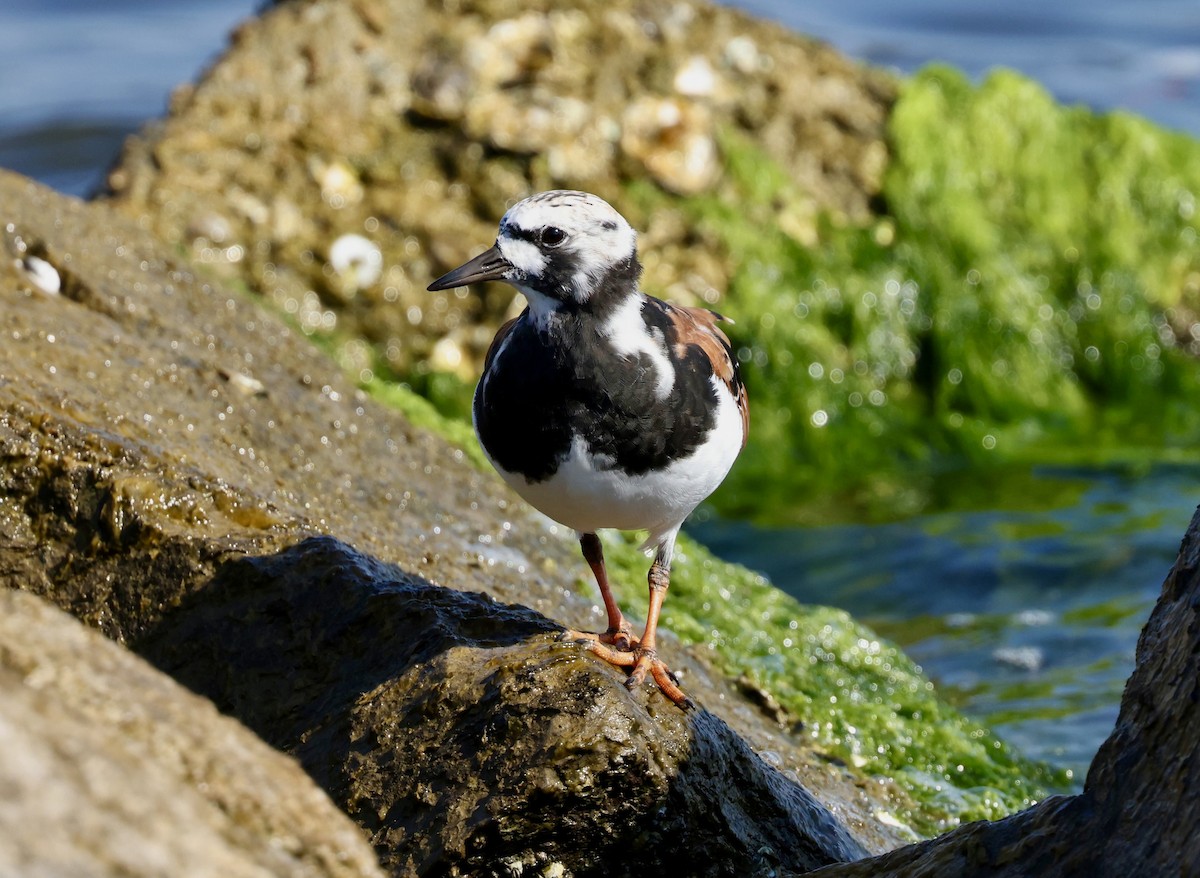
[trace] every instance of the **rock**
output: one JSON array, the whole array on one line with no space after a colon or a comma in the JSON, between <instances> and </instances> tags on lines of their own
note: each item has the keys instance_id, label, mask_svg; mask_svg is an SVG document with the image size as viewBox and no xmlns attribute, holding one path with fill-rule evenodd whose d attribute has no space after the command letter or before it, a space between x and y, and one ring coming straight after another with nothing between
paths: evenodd
<instances>
[{"instance_id":1,"label":"rock","mask_svg":"<svg viewBox=\"0 0 1200 878\"><path fill-rule=\"evenodd\" d=\"M238 31L229 50L196 85L179 93L167 118L131 140L109 178L107 198L165 239L301 318L306 331L320 331L332 324L373 344L391 368L405 375L432 367L435 343L463 327L484 325L490 332L464 332L464 372L476 368L513 295L499 286L483 297L425 292L426 283L490 243L506 206L540 188L586 188L612 200L640 230L650 229L658 218L627 195L629 181L649 178L671 193L711 193L723 180L722 134L751 141L791 176L803 205L785 204L810 240L816 214L865 222L882 184L886 151L884 125L896 88L889 76L849 62L826 46L735 10L697 0L576 0L570 4L484 0L454 10L423 0L317 0L276 5ZM646 288L691 303L715 304L735 268L737 255L696 245L688 225L655 245L671 257L647 264ZM394 267L377 285L349 297L339 276L313 257L344 235L364 235L382 247L382 264ZM371 224L387 223L388 235L372 235ZM222 231L219 247L205 229ZM401 318L417 309L416 323Z\"/></svg>"},{"instance_id":2,"label":"rock","mask_svg":"<svg viewBox=\"0 0 1200 878\"><path fill-rule=\"evenodd\" d=\"M701 193L714 182L719 172L714 125L710 114L703 106L674 98L643 97L633 101L624 112L621 148L626 154L640 162L653 179L668 190L685 195Z\"/></svg>"},{"instance_id":3,"label":"rock","mask_svg":"<svg viewBox=\"0 0 1200 878\"><path fill-rule=\"evenodd\" d=\"M272 744L295 754L314 777L370 832L390 871L405 875L445 874L506 875L518 867L578 876L646 871L702 875L760 875L808 869L865 854L841 825L802 788L765 764L718 718L705 710L688 716L663 699L647 700L624 689L618 673L595 662L575 644L556 642L561 627L523 607L437 586L371 560L328 538L313 538L273 556L239 560L223 567L213 585L169 615L138 647L158 665L243 720Z\"/></svg>"},{"instance_id":4,"label":"rock","mask_svg":"<svg viewBox=\"0 0 1200 878\"><path fill-rule=\"evenodd\" d=\"M1200 838L1194 830L1200 809L1200 618L1200 509L1196 510L1177 559L1164 584L1163 591L1138 641L1136 668L1125 688L1115 729L1092 762L1082 794L1070 797L1052 797L1002 821L970 823L930 842L905 847L874 859L818 869L813 878L873 878L953 875L972 876L1066 876L1193 875L1200 863Z\"/></svg>"},{"instance_id":5,"label":"rock","mask_svg":"<svg viewBox=\"0 0 1200 878\"><path fill-rule=\"evenodd\" d=\"M15 260L0 258L0 305L6 316L0 371L0 584L39 594L121 643L150 644L166 662L167 627L215 613L228 598L229 571L248 570L246 557L288 558L287 549L317 534L329 534L353 548L381 583L402 580L446 585L445 601L481 601L500 618L473 622L506 638L501 622L522 636L550 627L545 618L585 623L593 604L577 595L584 568L574 541L523 506L494 475L473 469L462 452L377 404L346 382L336 366L278 319L179 262L172 249L106 205L86 205L0 171L0 250L20 239L62 275L63 291L55 297L33 290ZM772 843L806 833L819 842L795 856L842 856L893 848L900 837L873 819L875 810L892 810L886 787L831 763L803 739L790 735L664 632L663 644L696 700L721 718L685 728L680 717L668 713L671 738L721 756L704 762L752 779L766 810L753 810L730 783L729 811L769 819L766 826L739 817L728 850L746 851L755 832ZM399 789L407 767L389 762L389 716L319 683L320 673L339 675L368 692L362 666L322 662L338 656L318 629L327 618L348 624L339 637L354 637L361 610L399 606L369 597L374 580L340 595L352 608L332 612L329 595L313 587L288 612L309 622L290 633L298 650L327 646L272 676L270 695L224 705L279 745L293 748L320 782L375 835L386 821L384 798ZM631 694L603 663L543 639L504 650L487 643L445 652L476 658L445 670L458 699L482 661L493 662L500 678L520 678L523 663L558 665L589 681L589 698L628 702L621 716L661 717L661 696L650 688ZM397 635L381 650L358 641L372 681L394 704L420 674ZM340 753L346 763L380 764L392 771L368 805L338 765L313 763L313 752ZM226 686L236 657L248 661L260 648L249 630L217 638L231 653L224 670L196 686ZM285 735L260 717L264 710L295 714ZM574 728L584 738L593 715L574 699ZM610 766L614 783L643 783L619 764ZM533 609L511 609L457 592L487 592L496 600ZM771 757L769 770L729 729ZM388 858L401 841L382 833L379 840ZM434 725L427 739L452 738L453 729ZM254 612L267 616L288 604L266 602ZM552 722L550 700L532 721ZM853 834L832 828L825 807ZM428 838L404 842L411 846L442 844ZM520 838L507 837L505 851L521 847ZM478 726L484 714L464 712Z\"/></svg>"},{"instance_id":6,"label":"rock","mask_svg":"<svg viewBox=\"0 0 1200 878\"><path fill-rule=\"evenodd\" d=\"M29 593L0 589L0 789L0 874L11 876L246 876L278 875L382 878L373 852L359 830L329 800L291 759L274 751L240 725L120 647Z\"/></svg>"}]
</instances>

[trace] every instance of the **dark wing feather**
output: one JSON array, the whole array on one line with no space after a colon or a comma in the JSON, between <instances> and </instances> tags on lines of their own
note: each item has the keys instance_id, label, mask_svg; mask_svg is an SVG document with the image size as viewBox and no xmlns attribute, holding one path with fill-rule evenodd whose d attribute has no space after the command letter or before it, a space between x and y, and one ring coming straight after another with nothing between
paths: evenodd
<instances>
[{"instance_id":1,"label":"dark wing feather","mask_svg":"<svg viewBox=\"0 0 1200 878\"><path fill-rule=\"evenodd\" d=\"M524 310L521 315L506 322L500 327L492 341L485 355L483 371L485 373L490 369L491 365L503 342L513 329L518 321L524 316L528 309Z\"/></svg>"}]
</instances>

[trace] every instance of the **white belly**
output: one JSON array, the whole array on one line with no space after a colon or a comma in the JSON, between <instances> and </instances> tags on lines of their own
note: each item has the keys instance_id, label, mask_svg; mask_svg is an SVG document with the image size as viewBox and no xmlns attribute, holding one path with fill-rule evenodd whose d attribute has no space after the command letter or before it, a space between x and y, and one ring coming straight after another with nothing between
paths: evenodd
<instances>
[{"instance_id":1,"label":"white belly","mask_svg":"<svg viewBox=\"0 0 1200 878\"><path fill-rule=\"evenodd\" d=\"M576 437L569 454L552 477L540 482L530 482L522 475L497 468L503 478L530 504L556 521L585 534L604 528L651 531L646 545L652 545L676 529L693 510L715 490L728 473L741 448L744 430L736 402L725 385L713 378L719 401L716 422L704 441L689 457L672 462L667 468L632 476L618 469L605 469L602 461L590 457L584 437Z\"/></svg>"}]
</instances>

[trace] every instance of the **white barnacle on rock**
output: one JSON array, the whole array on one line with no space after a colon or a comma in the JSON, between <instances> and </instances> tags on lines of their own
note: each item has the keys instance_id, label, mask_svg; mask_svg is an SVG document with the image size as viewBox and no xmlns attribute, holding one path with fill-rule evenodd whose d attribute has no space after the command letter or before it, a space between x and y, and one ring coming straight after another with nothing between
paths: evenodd
<instances>
[{"instance_id":1,"label":"white barnacle on rock","mask_svg":"<svg viewBox=\"0 0 1200 878\"><path fill-rule=\"evenodd\" d=\"M187 235L192 239L219 246L232 239L234 232L233 226L229 219L219 213L211 211L206 211L191 218L187 227Z\"/></svg>"},{"instance_id":2,"label":"white barnacle on rock","mask_svg":"<svg viewBox=\"0 0 1200 878\"><path fill-rule=\"evenodd\" d=\"M760 52L757 45L753 39L745 35L738 35L729 40L724 49L724 60L731 68L744 75L750 75L759 72L765 68L768 62Z\"/></svg>"},{"instance_id":3,"label":"white barnacle on rock","mask_svg":"<svg viewBox=\"0 0 1200 878\"><path fill-rule=\"evenodd\" d=\"M711 97L717 89L717 75L706 58L695 54L687 60L677 71L674 78L673 85L676 92L685 96L699 98Z\"/></svg>"},{"instance_id":4,"label":"white barnacle on rock","mask_svg":"<svg viewBox=\"0 0 1200 878\"><path fill-rule=\"evenodd\" d=\"M316 157L309 159L309 169L313 178L320 188L322 197L330 206L337 209L360 202L364 195L364 189L354 170L341 160L326 162Z\"/></svg>"},{"instance_id":5,"label":"white barnacle on rock","mask_svg":"<svg viewBox=\"0 0 1200 878\"><path fill-rule=\"evenodd\" d=\"M367 238L357 234L344 234L335 240L329 250L329 265L348 290L354 291L368 287L375 283L382 274L383 257L379 247Z\"/></svg>"},{"instance_id":6,"label":"white barnacle on rock","mask_svg":"<svg viewBox=\"0 0 1200 878\"><path fill-rule=\"evenodd\" d=\"M262 381L241 372L233 370L219 369L218 373L227 381L231 388L248 397L266 395L266 388Z\"/></svg>"},{"instance_id":7,"label":"white barnacle on rock","mask_svg":"<svg viewBox=\"0 0 1200 878\"><path fill-rule=\"evenodd\" d=\"M47 294L56 295L60 293L62 285L60 274L51 263L41 258L31 255L26 255L20 262L21 266L32 285L39 290Z\"/></svg>"}]
</instances>

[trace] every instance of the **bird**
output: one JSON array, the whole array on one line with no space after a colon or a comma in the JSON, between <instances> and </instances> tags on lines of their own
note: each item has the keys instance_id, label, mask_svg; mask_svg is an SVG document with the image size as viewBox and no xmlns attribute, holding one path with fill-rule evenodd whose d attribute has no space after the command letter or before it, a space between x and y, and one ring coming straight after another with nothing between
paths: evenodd
<instances>
[{"instance_id":1,"label":"bird","mask_svg":"<svg viewBox=\"0 0 1200 878\"><path fill-rule=\"evenodd\" d=\"M527 503L578 534L582 553L598 585L608 620L604 632L565 631L565 638L586 644L592 653L626 672L626 687L641 687L648 673L664 695L684 710L694 706L657 652L657 629L679 531L688 515L722 483L746 443L749 430L748 395L731 342L718 325L727 319L711 310L674 305L642 292L636 231L620 213L600 197L583 191L553 190L526 197L504 212L493 246L428 285L431 292L491 281L504 281L525 297L525 309L501 326L488 349L472 403L472 423L484 453L500 475ZM648 531L642 550L654 556L647 575L649 597L645 625L639 637L620 609L610 586L598 530Z\"/></svg>"}]
</instances>

